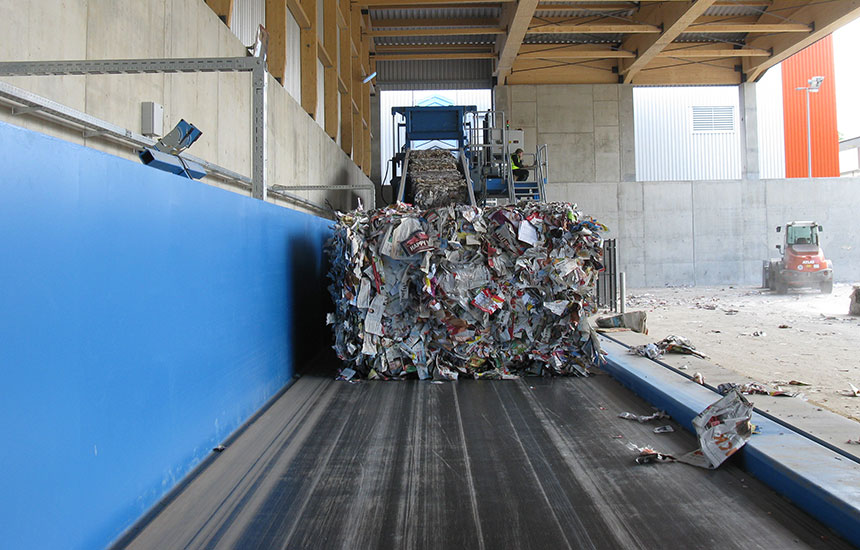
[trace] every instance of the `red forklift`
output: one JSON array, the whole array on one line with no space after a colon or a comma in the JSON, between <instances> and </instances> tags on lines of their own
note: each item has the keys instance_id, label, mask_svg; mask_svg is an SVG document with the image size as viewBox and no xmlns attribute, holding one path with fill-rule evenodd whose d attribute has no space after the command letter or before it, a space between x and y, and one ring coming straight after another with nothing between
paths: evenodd
<instances>
[{"instance_id":1,"label":"red forklift","mask_svg":"<svg viewBox=\"0 0 860 550\"><path fill-rule=\"evenodd\" d=\"M785 294L789 288L797 288L806 287L819 288L822 293L831 293L833 286L833 273L831 261L826 259L819 243L819 233L824 228L814 221L794 221L785 225L784 244L775 246L781 253L782 258L765 261L763 265L762 282L763 287L773 290L779 294ZM775 231L782 232L782 226L778 226Z\"/></svg>"}]
</instances>

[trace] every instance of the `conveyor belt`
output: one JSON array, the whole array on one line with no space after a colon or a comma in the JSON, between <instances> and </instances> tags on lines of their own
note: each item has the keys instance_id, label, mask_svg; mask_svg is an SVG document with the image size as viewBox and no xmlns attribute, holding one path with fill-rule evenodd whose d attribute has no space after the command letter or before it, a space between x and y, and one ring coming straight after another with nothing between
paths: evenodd
<instances>
[{"instance_id":1,"label":"conveyor belt","mask_svg":"<svg viewBox=\"0 0 860 550\"><path fill-rule=\"evenodd\" d=\"M652 408L604 374L589 378L523 379L512 381L465 381L437 384L415 381L346 383L319 376L304 376L153 518L119 542L131 548L349 548L475 548L479 549L656 548L851 548L846 542L729 462L714 472L679 464L636 465L626 443L651 444L670 453L681 453L696 447L695 438L675 425L676 433L654 435L653 426L619 419L618 412L649 413Z\"/></svg>"}]
</instances>

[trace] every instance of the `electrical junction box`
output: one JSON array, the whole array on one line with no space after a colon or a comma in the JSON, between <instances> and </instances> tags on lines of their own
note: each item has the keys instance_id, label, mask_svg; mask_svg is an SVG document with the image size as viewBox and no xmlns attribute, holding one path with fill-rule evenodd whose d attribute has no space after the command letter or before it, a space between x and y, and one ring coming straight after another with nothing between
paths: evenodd
<instances>
[{"instance_id":1,"label":"electrical junction box","mask_svg":"<svg viewBox=\"0 0 860 550\"><path fill-rule=\"evenodd\" d=\"M509 149L512 152L519 148L523 148L524 138L524 131L519 129L515 130L508 129L507 132L508 139Z\"/></svg>"},{"instance_id":2,"label":"electrical junction box","mask_svg":"<svg viewBox=\"0 0 860 550\"><path fill-rule=\"evenodd\" d=\"M141 102L141 133L148 137L160 137L163 133L163 118L164 110L162 105L154 102Z\"/></svg>"}]
</instances>

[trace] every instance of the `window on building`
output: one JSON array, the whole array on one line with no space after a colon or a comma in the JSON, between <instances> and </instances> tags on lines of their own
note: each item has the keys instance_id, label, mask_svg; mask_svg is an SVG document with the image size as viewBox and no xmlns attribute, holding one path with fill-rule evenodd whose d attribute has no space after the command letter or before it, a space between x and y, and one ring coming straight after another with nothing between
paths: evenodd
<instances>
[{"instance_id":1,"label":"window on building","mask_svg":"<svg viewBox=\"0 0 860 550\"><path fill-rule=\"evenodd\" d=\"M692 106L691 108L693 133L730 133L735 131L734 122L734 106Z\"/></svg>"}]
</instances>

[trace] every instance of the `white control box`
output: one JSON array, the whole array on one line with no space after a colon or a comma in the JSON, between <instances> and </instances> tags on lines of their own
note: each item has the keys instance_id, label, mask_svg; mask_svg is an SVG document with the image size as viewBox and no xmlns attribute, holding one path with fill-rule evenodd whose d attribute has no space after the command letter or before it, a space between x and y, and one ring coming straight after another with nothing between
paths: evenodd
<instances>
[{"instance_id":1,"label":"white control box","mask_svg":"<svg viewBox=\"0 0 860 550\"><path fill-rule=\"evenodd\" d=\"M162 105L154 102L141 102L141 133L146 136L156 138L161 137L163 133L163 120L164 110Z\"/></svg>"}]
</instances>

